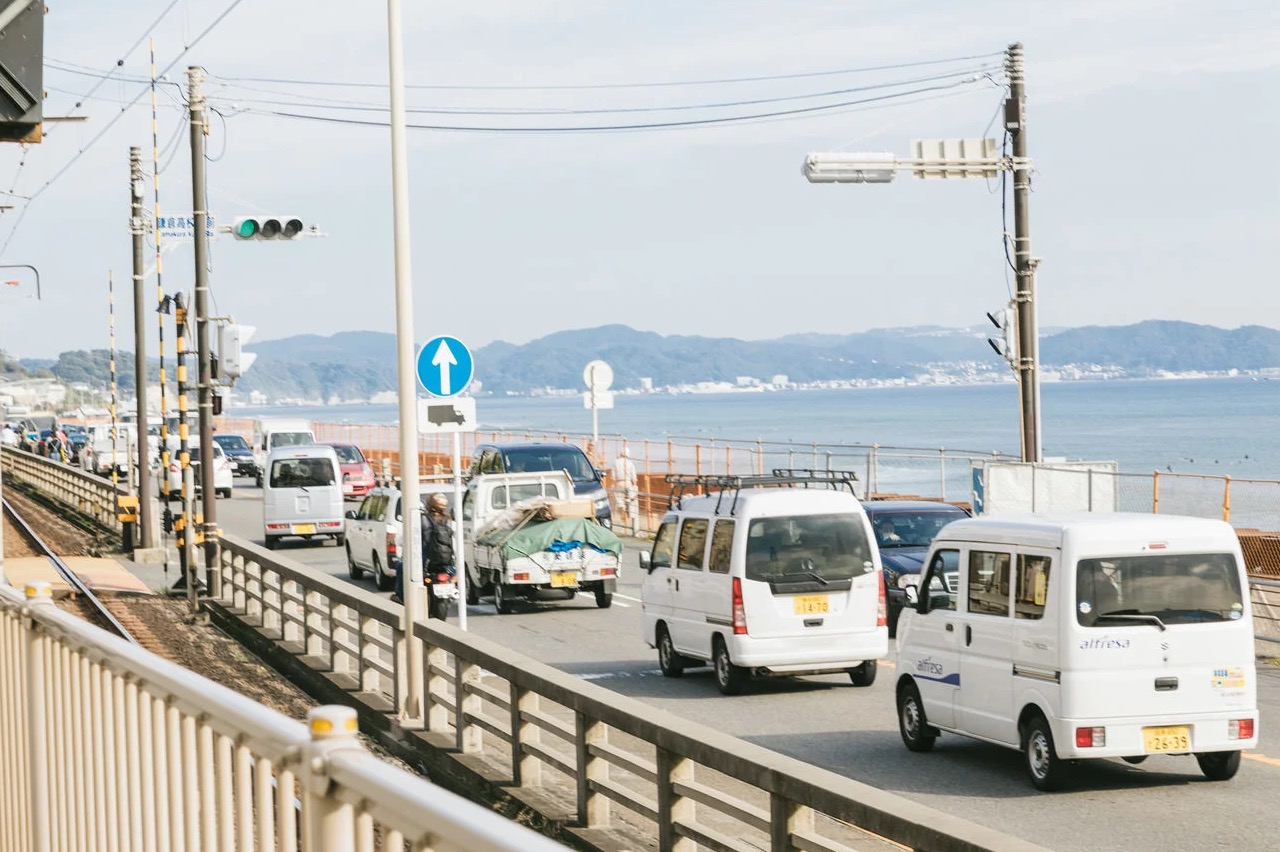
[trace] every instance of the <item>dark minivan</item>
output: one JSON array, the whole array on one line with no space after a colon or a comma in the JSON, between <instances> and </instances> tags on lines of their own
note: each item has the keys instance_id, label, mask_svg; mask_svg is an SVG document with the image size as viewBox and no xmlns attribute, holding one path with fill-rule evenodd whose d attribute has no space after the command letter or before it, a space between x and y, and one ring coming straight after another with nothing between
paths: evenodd
<instances>
[{"instance_id":1,"label":"dark minivan","mask_svg":"<svg viewBox=\"0 0 1280 852\"><path fill-rule=\"evenodd\" d=\"M505 444L479 444L473 453L468 475L565 470L573 481L575 492L579 497L591 497L597 519L606 527L611 527L611 506L602 473L594 468L584 451L570 444L545 442L541 443Z\"/></svg>"}]
</instances>

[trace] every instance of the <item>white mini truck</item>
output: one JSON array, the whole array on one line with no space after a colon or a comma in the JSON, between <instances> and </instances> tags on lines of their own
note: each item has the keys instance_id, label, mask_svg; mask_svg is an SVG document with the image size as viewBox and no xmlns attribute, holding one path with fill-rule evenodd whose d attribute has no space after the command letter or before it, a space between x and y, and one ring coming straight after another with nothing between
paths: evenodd
<instances>
[{"instance_id":1,"label":"white mini truck","mask_svg":"<svg viewBox=\"0 0 1280 852\"><path fill-rule=\"evenodd\" d=\"M942 730L1021 750L1031 782L1042 791L1062 787L1076 761L1088 758L1120 758L1138 764L1153 755L1193 755L1210 780L1227 780L1236 774L1243 750L1256 747L1258 735L1254 639L1247 579L1238 538L1227 522L1196 518L1130 513L1093 513L1069 515L1011 515L958 520L943 528L927 555L919 589L910 588L898 632L896 697L901 737L909 750L929 751Z\"/></svg>"},{"instance_id":2,"label":"white mini truck","mask_svg":"<svg viewBox=\"0 0 1280 852\"><path fill-rule=\"evenodd\" d=\"M470 478L463 503L463 524L468 533L467 570L467 604L477 604L481 595L492 595L498 614L511 613L514 600L568 600L581 591L593 593L598 608L610 608L617 582L622 543L614 533L594 519L592 501L574 499L573 482L565 471L501 474L484 474Z\"/></svg>"}]
</instances>

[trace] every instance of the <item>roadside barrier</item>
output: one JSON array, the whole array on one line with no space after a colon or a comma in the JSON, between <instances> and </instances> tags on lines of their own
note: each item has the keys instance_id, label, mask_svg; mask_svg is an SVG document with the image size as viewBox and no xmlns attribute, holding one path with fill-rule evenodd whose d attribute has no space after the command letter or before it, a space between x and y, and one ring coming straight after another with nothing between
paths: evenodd
<instances>
[{"instance_id":1,"label":"roadside barrier","mask_svg":"<svg viewBox=\"0 0 1280 852\"><path fill-rule=\"evenodd\" d=\"M0 585L0 782L6 794L0 800L0 849L301 849L329 852L373 848L378 836L386 849L439 850L553 850L561 846L368 753L357 737L355 710L338 705L313 708L304 725L55 608L47 583L35 583L22 592Z\"/></svg>"}]
</instances>

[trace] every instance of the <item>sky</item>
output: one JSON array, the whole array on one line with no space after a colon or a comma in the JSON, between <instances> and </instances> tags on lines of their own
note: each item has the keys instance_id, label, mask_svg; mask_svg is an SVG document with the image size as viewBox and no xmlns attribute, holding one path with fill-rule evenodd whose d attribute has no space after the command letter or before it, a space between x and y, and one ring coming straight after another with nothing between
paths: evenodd
<instances>
[{"instance_id":1,"label":"sky","mask_svg":"<svg viewBox=\"0 0 1280 852\"><path fill-rule=\"evenodd\" d=\"M807 152L909 152L914 138L999 137L1003 50L1014 41L1025 45L1028 149L1034 168L1029 206L1040 326L1056 328L1173 319L1233 328L1250 323L1280 328L1280 184L1271 160L1280 123L1280 6L1272 0L984 0L901 3L802 0L596 0L453 2L406 0L403 12L408 121L437 128L408 130L411 281L415 339L451 334L475 349L496 340L523 343L556 331L619 323L655 333L750 339L924 325L972 327L1006 304L1014 287L1001 240L1012 227L1012 200L1003 214L999 180L917 181L905 173L887 185L811 185L799 172ZM165 78L157 95L161 215L189 215L193 208L185 97L187 65L203 66L212 114L206 162L209 208L222 224L249 215L295 215L324 235L287 242L242 242L221 234L211 245L213 310L256 328L256 339L396 328L386 15L382 2L265 3L254 0L60 0L45 17L45 114L88 119L48 124L40 145L0 144L0 202L0 264L31 264L40 271L41 299L27 270L3 269L0 290L0 349L23 358L109 345L108 277L114 278L117 346L132 348L128 148L143 148L148 216L153 203L149 35ZM164 292L190 291L194 278L193 246L169 240L162 264ZM154 314L148 314L148 352L157 351ZM151 276L143 288L150 308L157 288Z\"/></svg>"}]
</instances>

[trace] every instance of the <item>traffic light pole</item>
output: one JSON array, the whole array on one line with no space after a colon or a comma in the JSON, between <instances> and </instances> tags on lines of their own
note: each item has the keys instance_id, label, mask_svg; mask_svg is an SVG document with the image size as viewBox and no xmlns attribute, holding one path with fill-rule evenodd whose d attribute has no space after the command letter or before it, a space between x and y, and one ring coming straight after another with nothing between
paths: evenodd
<instances>
[{"instance_id":1,"label":"traffic light pole","mask_svg":"<svg viewBox=\"0 0 1280 852\"><path fill-rule=\"evenodd\" d=\"M146 313L143 289L143 270L144 232L142 216L142 193L143 189L140 147L130 147L130 193L131 205L130 224L132 237L133 267L133 295L135 342L135 377L138 468L138 527L137 547L148 550L154 547L152 490L148 446L147 392L145 331Z\"/></svg>"},{"instance_id":2,"label":"traffic light pole","mask_svg":"<svg viewBox=\"0 0 1280 852\"><path fill-rule=\"evenodd\" d=\"M1005 107L1005 126L1010 135L1014 168L1014 257L1017 286L1015 299L1017 312L1019 389L1022 427L1022 462L1042 462L1038 333L1035 300L1035 269L1037 262L1031 254L1028 202L1029 198L1030 170L1027 157L1025 85L1022 44L1016 43L1008 47L1005 63L1010 85L1010 95Z\"/></svg>"},{"instance_id":3,"label":"traffic light pole","mask_svg":"<svg viewBox=\"0 0 1280 852\"><path fill-rule=\"evenodd\" d=\"M213 380L209 338L207 217L204 137L206 129L206 107L202 90L203 72L197 65L188 68L194 233L193 237L195 272L194 303L197 337L199 438L206 577L206 586L212 592L216 592L213 578L218 576L219 544L217 533L215 467L213 463Z\"/></svg>"}]
</instances>

